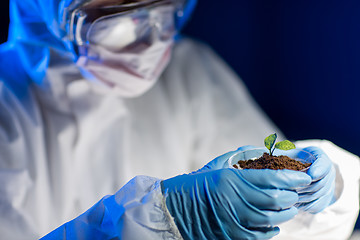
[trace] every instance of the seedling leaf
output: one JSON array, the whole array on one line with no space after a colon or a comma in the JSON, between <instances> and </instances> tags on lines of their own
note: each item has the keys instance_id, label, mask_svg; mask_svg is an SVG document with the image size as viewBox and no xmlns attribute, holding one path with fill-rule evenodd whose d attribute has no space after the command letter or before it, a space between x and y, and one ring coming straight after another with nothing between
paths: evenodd
<instances>
[{"instance_id":1,"label":"seedling leaf","mask_svg":"<svg viewBox=\"0 0 360 240\"><path fill-rule=\"evenodd\" d=\"M272 134L265 138L264 143L267 149L271 152L271 148L272 149L277 138L277 134L275 133L273 134Z\"/></svg>"},{"instance_id":2,"label":"seedling leaf","mask_svg":"<svg viewBox=\"0 0 360 240\"><path fill-rule=\"evenodd\" d=\"M296 148L294 144L288 140L286 140L276 143L275 148L282 150L289 150L294 149Z\"/></svg>"}]
</instances>

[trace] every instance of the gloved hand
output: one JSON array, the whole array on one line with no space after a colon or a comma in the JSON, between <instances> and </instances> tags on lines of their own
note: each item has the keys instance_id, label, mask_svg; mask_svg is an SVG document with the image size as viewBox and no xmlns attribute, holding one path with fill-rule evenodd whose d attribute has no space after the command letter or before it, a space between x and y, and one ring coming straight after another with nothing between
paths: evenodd
<instances>
[{"instance_id":1,"label":"gloved hand","mask_svg":"<svg viewBox=\"0 0 360 240\"><path fill-rule=\"evenodd\" d=\"M320 148L314 147L309 147L302 149L313 154L316 159L310 167L306 173L312 178L312 183L308 186L297 191L299 194L299 201L298 208L304 211L309 212L315 214L320 212L330 205L334 199L335 183L336 171L331 160L329 158Z\"/></svg>"},{"instance_id":2,"label":"gloved hand","mask_svg":"<svg viewBox=\"0 0 360 240\"><path fill-rule=\"evenodd\" d=\"M311 178L306 173L288 170L275 171L271 170L255 170L251 169L243 170L223 168L227 158L238 151L234 151L219 157L198 171L190 174L181 175L163 181L161 185L162 190L166 197L166 205L184 239L269 239L278 234L279 229L276 225L289 220L297 214L297 209L293 206L298 200L298 195L293 189L310 184Z\"/></svg>"}]
</instances>

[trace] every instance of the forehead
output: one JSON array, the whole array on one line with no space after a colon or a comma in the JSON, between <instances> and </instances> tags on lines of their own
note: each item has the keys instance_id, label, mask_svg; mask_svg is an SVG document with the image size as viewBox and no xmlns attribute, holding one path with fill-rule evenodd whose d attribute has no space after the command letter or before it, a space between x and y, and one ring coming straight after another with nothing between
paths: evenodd
<instances>
[{"instance_id":1,"label":"forehead","mask_svg":"<svg viewBox=\"0 0 360 240\"><path fill-rule=\"evenodd\" d=\"M171 4L173 0L93 0L88 2L81 6L81 11L86 14L87 21L93 21L101 17L108 16L119 13L124 12L132 11L138 8L141 8L149 6L159 6L159 4Z\"/></svg>"}]
</instances>

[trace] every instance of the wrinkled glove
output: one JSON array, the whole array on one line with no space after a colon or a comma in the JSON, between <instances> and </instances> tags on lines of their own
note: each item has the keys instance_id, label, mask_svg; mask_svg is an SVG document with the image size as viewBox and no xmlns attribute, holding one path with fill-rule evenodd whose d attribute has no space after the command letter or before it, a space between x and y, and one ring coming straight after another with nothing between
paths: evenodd
<instances>
[{"instance_id":1,"label":"wrinkled glove","mask_svg":"<svg viewBox=\"0 0 360 240\"><path fill-rule=\"evenodd\" d=\"M298 196L294 189L310 184L311 178L306 173L288 170L275 171L266 169L262 170L255 170L251 169L241 170L224 167L229 156L242 149L225 154L214 160L198 171L193 173L178 176L163 181L161 188L166 197L166 205L184 239L269 239L278 234L279 228L275 226L291 219L297 214L297 208L293 205L298 202Z\"/></svg>"},{"instance_id":2,"label":"wrinkled glove","mask_svg":"<svg viewBox=\"0 0 360 240\"><path fill-rule=\"evenodd\" d=\"M315 214L320 212L330 205L334 200L335 183L336 171L331 160L329 158L320 148L316 147L308 147L302 149L314 155L316 160L314 162L310 167L306 173L312 178L312 183L308 186L297 191L299 194L299 201L298 208L304 211Z\"/></svg>"}]
</instances>

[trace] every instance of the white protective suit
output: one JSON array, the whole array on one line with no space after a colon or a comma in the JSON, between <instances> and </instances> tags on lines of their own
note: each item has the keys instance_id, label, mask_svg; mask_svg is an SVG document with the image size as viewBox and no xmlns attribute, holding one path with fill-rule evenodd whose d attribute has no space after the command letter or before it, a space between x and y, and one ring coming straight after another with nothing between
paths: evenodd
<instances>
[{"instance_id":1,"label":"white protective suit","mask_svg":"<svg viewBox=\"0 0 360 240\"><path fill-rule=\"evenodd\" d=\"M219 155L243 145L261 145L265 136L278 131L255 103L235 74L205 45L188 39L179 40L175 48L171 62L154 87L140 97L129 99L122 98L110 89L106 91L97 91L92 84L83 78L69 55L62 49L54 45L56 33L42 31L42 38L33 47L34 41L27 42L27 38L12 36L7 44L2 45L0 51L0 239L36 239L74 218L78 217L72 226L80 239L91 236L91 232L82 232L92 226L94 231L103 231L112 236L114 229L107 223L99 224L99 219L118 219L119 239L182 239L166 208L158 180L195 170ZM294 219L280 226L281 234L274 239L339 240L350 237L358 213L359 180L360 170L358 158L327 141L303 141L296 144L301 147L312 145L321 147L334 162L337 170L336 185L337 201L318 215L300 214ZM34 14L29 7L39 6L45 2L21 6L20 1L13 1L13 8L29 8L28 17ZM43 81L38 80L34 67L47 70ZM43 57L30 61L33 51L42 51ZM19 24L23 21L13 21L10 32ZM53 236L60 237L63 232L55 231ZM100 199L106 195L115 193L115 195ZM92 209L77 217L93 205ZM27 37L29 32L19 32ZM40 42L47 47L39 47Z\"/></svg>"}]
</instances>

